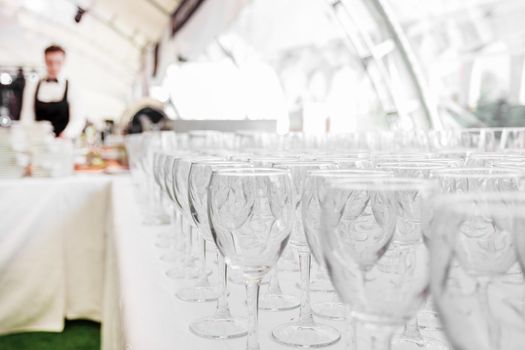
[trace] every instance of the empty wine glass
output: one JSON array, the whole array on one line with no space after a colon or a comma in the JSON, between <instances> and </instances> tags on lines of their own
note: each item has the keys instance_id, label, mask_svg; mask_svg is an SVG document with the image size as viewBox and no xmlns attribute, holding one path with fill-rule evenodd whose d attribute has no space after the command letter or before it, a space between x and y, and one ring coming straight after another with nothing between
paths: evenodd
<instances>
[{"instance_id":1,"label":"empty wine glass","mask_svg":"<svg viewBox=\"0 0 525 350\"><path fill-rule=\"evenodd\" d=\"M519 224L525 214L525 198L523 194L511 193L473 192L448 194L436 201L432 220L429 229L430 233L429 246L431 254L431 282L432 294L447 336L455 349L474 350L522 350L525 343L525 323L524 310L525 281L523 275L523 269L519 267L517 253L521 251L519 239L524 236Z\"/></svg>"},{"instance_id":2,"label":"empty wine glass","mask_svg":"<svg viewBox=\"0 0 525 350\"><path fill-rule=\"evenodd\" d=\"M412 200L414 196L406 195L418 190L419 185L413 185L409 180L391 179L385 178L366 181L331 181L325 196L321 201L322 213L322 256L335 288L341 299L348 307L356 334L354 338L357 348L377 350L390 349L392 333L413 317L427 296L428 290L428 253L421 239L406 239L396 233L396 225L403 217L401 208L410 207L417 217L422 217L423 207Z\"/></svg>"},{"instance_id":3,"label":"empty wine glass","mask_svg":"<svg viewBox=\"0 0 525 350\"><path fill-rule=\"evenodd\" d=\"M270 271L269 276L270 276L267 287L261 293L259 300L259 310L280 311L295 309L300 306L300 299L294 295L283 291L279 279L279 265L287 263L287 264L292 266L286 266L287 269L295 269L296 264L290 248L288 247L283 253L282 257L277 265ZM295 154L281 153L282 154L274 153L271 155L253 155L248 157L249 161L257 167L271 167L273 163L281 161L289 161L298 160L298 156Z\"/></svg>"},{"instance_id":4,"label":"empty wine glass","mask_svg":"<svg viewBox=\"0 0 525 350\"><path fill-rule=\"evenodd\" d=\"M500 141L499 150L521 150L525 149L525 128L505 128L502 133Z\"/></svg>"},{"instance_id":5,"label":"empty wine glass","mask_svg":"<svg viewBox=\"0 0 525 350\"><path fill-rule=\"evenodd\" d=\"M189 201L188 182L189 171L193 162L208 160L221 160L214 157L192 156L194 157L187 157L175 158L173 163L174 189L175 198L181 210L183 218L189 223L189 230L190 240L194 240L197 244L197 254L198 252L200 270L198 279L195 285L188 287L181 288L176 292L176 296L181 300L193 302L203 302L216 300L218 296L218 289L210 284L208 278L208 274L206 262L206 247L204 239L200 235L197 229L196 231L191 213Z\"/></svg>"},{"instance_id":6,"label":"empty wine glass","mask_svg":"<svg viewBox=\"0 0 525 350\"><path fill-rule=\"evenodd\" d=\"M473 152L468 155L466 161L466 166L479 168L480 167L488 167L492 166L495 162L506 161L525 161L525 156L521 154L510 153L498 152Z\"/></svg>"},{"instance_id":7,"label":"empty wine glass","mask_svg":"<svg viewBox=\"0 0 525 350\"><path fill-rule=\"evenodd\" d=\"M160 133L149 132L138 135L130 135L126 136L125 143L129 158L129 163L133 181L136 186L138 191L140 207L143 214L143 223L149 225L166 224L170 220L163 212L160 202L156 197L159 193L158 188L155 184L153 176L153 154L160 149Z\"/></svg>"},{"instance_id":8,"label":"empty wine glass","mask_svg":"<svg viewBox=\"0 0 525 350\"><path fill-rule=\"evenodd\" d=\"M189 200L191 213L198 230L206 241L214 245L213 238L210 230L208 212L208 187L213 171L221 169L246 168L250 167L250 164L241 162L223 161L199 161L192 163L189 174ZM213 315L193 321L190 325L190 330L197 335L204 337L211 338L225 339L238 337L246 335L247 330L246 322L231 315L227 297L227 267L225 263L223 255L219 252L218 257L218 283L220 288L216 311Z\"/></svg>"},{"instance_id":9,"label":"empty wine glass","mask_svg":"<svg viewBox=\"0 0 525 350\"><path fill-rule=\"evenodd\" d=\"M332 292L334 296L331 300L316 302L312 304L312 309L315 315L329 319L342 320L346 318L346 309L337 296L330 281L323 264L320 241L321 239L321 199L326 192L327 180L334 179L362 179L390 177L393 175L391 172L371 169L367 170L361 169L332 169L328 170L310 170L305 181L304 191L302 197L302 216L305 235L313 257L322 272L318 276L317 284L324 284L324 290Z\"/></svg>"},{"instance_id":10,"label":"empty wine glass","mask_svg":"<svg viewBox=\"0 0 525 350\"><path fill-rule=\"evenodd\" d=\"M154 152L152 164L153 168L153 176L155 187L155 191L159 192L158 200L163 208L166 206L165 184L163 180L164 176L163 172L164 168L165 154L160 151ZM165 238L165 235L160 234L160 238Z\"/></svg>"},{"instance_id":11,"label":"empty wine glass","mask_svg":"<svg viewBox=\"0 0 525 350\"><path fill-rule=\"evenodd\" d=\"M449 159L439 159L432 158L423 160L415 159L404 160L400 162L392 162L378 163L377 168L393 171L396 176L401 177L428 179L432 174L433 171L446 170L450 168L457 168L463 164L463 160L457 158ZM420 349L431 349L440 350L449 348L443 342L438 339L429 337L424 337L420 330L419 319L419 315L417 315L407 322L402 333L396 336L393 341L394 348L398 348L404 350L409 350L413 348ZM430 306L427 309L428 319L433 320L433 329L438 330L439 326L435 313ZM400 231L398 227L397 232Z\"/></svg>"},{"instance_id":12,"label":"empty wine glass","mask_svg":"<svg viewBox=\"0 0 525 350\"><path fill-rule=\"evenodd\" d=\"M290 162L284 161L274 163L273 167L290 170L292 178L293 190L293 199L295 211L295 220L290 242L299 255L300 273L301 300L300 311L298 320L283 324L273 329L272 334L273 338L278 342L287 345L305 348L326 346L336 343L340 338L340 332L333 327L315 322L310 303L310 277L311 255L305 235L302 219L302 198L305 187L305 181L309 171L314 170L335 168L335 164L323 162L299 161Z\"/></svg>"},{"instance_id":13,"label":"empty wine glass","mask_svg":"<svg viewBox=\"0 0 525 350\"><path fill-rule=\"evenodd\" d=\"M499 147L499 143L495 136L495 131L491 128L467 128L463 129L457 129L451 130L452 134L450 140L453 145L458 148L465 148L474 150L485 151L494 151Z\"/></svg>"},{"instance_id":14,"label":"empty wine glass","mask_svg":"<svg viewBox=\"0 0 525 350\"><path fill-rule=\"evenodd\" d=\"M379 169L388 170L393 172L395 176L402 177L414 177L421 178L425 179L430 177L431 173L436 170L450 168L449 164L445 163L434 162L428 161L422 162L410 162L388 163L379 163L375 166Z\"/></svg>"},{"instance_id":15,"label":"empty wine glass","mask_svg":"<svg viewBox=\"0 0 525 350\"><path fill-rule=\"evenodd\" d=\"M436 179L441 192L448 193L482 191L486 192L493 191L512 191L519 188L522 175L520 171L510 169L488 168L457 168L453 169L436 169L431 172L431 178Z\"/></svg>"},{"instance_id":16,"label":"empty wine glass","mask_svg":"<svg viewBox=\"0 0 525 350\"><path fill-rule=\"evenodd\" d=\"M412 152L408 153L372 153L371 158L372 163L376 165L380 163L389 162L401 162L413 160L421 161L425 161L431 157L431 153L425 152Z\"/></svg>"},{"instance_id":17,"label":"empty wine glass","mask_svg":"<svg viewBox=\"0 0 525 350\"><path fill-rule=\"evenodd\" d=\"M248 327L247 350L253 350L259 349L258 336L258 307L259 285L262 278L276 264L286 245L290 235L293 223L293 193L290 172L282 169L275 169L253 168L255 169L221 170L213 172L208 191L208 207L211 232L218 249L224 257L229 267L241 270L246 283L248 314Z\"/></svg>"},{"instance_id":18,"label":"empty wine glass","mask_svg":"<svg viewBox=\"0 0 525 350\"><path fill-rule=\"evenodd\" d=\"M166 155L164 166L164 181L167 195L171 202L174 209L175 233L176 246L173 252L167 253L161 256L161 260L167 262L176 262L175 266L166 271L167 276L174 279L193 279L199 277L200 269L192 255L192 247L191 236L185 233L187 230L182 213L182 208L175 195L175 189L174 182L175 176L174 174L175 160L184 156L190 156L186 153L178 153Z\"/></svg>"}]
</instances>

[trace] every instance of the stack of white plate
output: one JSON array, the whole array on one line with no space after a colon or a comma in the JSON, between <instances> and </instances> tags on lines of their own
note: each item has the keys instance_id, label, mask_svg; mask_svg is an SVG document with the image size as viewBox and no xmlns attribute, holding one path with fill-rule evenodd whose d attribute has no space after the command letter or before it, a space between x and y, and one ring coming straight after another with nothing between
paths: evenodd
<instances>
[{"instance_id":1,"label":"stack of white plate","mask_svg":"<svg viewBox=\"0 0 525 350\"><path fill-rule=\"evenodd\" d=\"M72 175L74 168L74 148L73 143L69 140L57 139L53 139L46 143L32 149L32 176L37 177L59 177Z\"/></svg>"},{"instance_id":2,"label":"stack of white plate","mask_svg":"<svg viewBox=\"0 0 525 350\"><path fill-rule=\"evenodd\" d=\"M22 177L24 173L24 167L20 164L16 153L11 145L11 141L9 129L4 129L0 128L0 179L4 179L17 178Z\"/></svg>"},{"instance_id":3,"label":"stack of white plate","mask_svg":"<svg viewBox=\"0 0 525 350\"><path fill-rule=\"evenodd\" d=\"M31 123L14 123L10 129L11 143L16 152L27 153L31 153L33 148L48 144L50 142L54 139L51 123L44 121Z\"/></svg>"}]
</instances>

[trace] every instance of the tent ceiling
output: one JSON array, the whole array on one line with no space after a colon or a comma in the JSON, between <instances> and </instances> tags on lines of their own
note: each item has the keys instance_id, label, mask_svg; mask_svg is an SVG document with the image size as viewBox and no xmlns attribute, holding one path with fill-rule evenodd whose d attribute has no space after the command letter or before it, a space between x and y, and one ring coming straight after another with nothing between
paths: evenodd
<instances>
[{"instance_id":1,"label":"tent ceiling","mask_svg":"<svg viewBox=\"0 0 525 350\"><path fill-rule=\"evenodd\" d=\"M37 0L0 0L0 26L3 36L14 27L21 27L25 33L32 33L41 37L41 41L45 43L53 41L61 44L70 50L78 50L88 52L93 56L98 56L102 60L113 62L110 66L118 65L124 67L128 73L135 73L140 64L140 53L145 46L158 40L168 21L170 15L181 0L49 0L45 1ZM73 19L77 11L77 5L88 10L79 24L75 23ZM40 57L29 56L22 61L28 65L36 65L41 64ZM6 47L7 57L2 57L1 64L8 64L10 48ZM21 45L28 44L19 40ZM20 63L16 61L11 63Z\"/></svg>"},{"instance_id":2,"label":"tent ceiling","mask_svg":"<svg viewBox=\"0 0 525 350\"><path fill-rule=\"evenodd\" d=\"M95 94L105 101L112 100L112 107L104 113L110 114L118 113L115 106L124 104L130 95L131 88L141 66L142 54L144 48L158 40L161 34L168 24L171 13L176 9L181 0L0 0L0 66L22 66L31 67L38 71L43 71L42 49L51 43L57 43L65 47L68 53L68 60L67 74L79 84L86 94ZM75 23L74 18L79 6L88 10L79 23ZM101 114L104 108L100 106Z\"/></svg>"}]
</instances>

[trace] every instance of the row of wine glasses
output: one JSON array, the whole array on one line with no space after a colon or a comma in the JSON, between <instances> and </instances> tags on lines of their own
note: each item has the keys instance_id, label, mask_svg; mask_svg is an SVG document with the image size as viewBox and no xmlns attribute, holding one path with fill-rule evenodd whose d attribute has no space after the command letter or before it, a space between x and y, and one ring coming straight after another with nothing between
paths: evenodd
<instances>
[{"instance_id":1,"label":"row of wine glasses","mask_svg":"<svg viewBox=\"0 0 525 350\"><path fill-rule=\"evenodd\" d=\"M275 325L271 332L272 341L287 346L305 348L329 347L344 338L349 349L397 350L424 349L498 350L523 348L525 344L522 330L525 325L525 282L523 276L524 240L519 233L525 222L523 185L525 150L518 147L497 152L487 152L471 143L455 148L429 149L404 140L389 152L364 147L344 148L346 141L333 138L317 142L331 147L316 147L307 136L290 135L294 149L258 148L256 142L243 149L221 148L220 134L214 133L210 139L200 132L197 145L206 145L201 148L175 142L148 142L149 151L140 150L139 161L152 167L144 173L151 178L150 191L159 191L155 199L165 212L170 213L174 229L158 238L157 243L170 251L160 258L173 266L166 273L168 278L194 280L194 285L176 291L176 298L188 302L217 302L215 314L191 322L188 329L199 337L223 339L247 336L247 349L259 349L258 314L259 309L282 310L299 306L295 320ZM247 320L231 313L228 302L228 281L246 285ZM279 270L297 274L301 293L299 303L279 287ZM210 283L207 255L217 256L217 284ZM470 135L516 135L520 132L480 130L465 130ZM322 303L311 303L311 293L323 293L333 296ZM347 321L346 334L323 319ZM260 285L268 282L268 288L259 294ZM311 275L312 258L318 273ZM144 136L161 140L167 136ZM263 134L253 140L265 140Z\"/></svg>"}]
</instances>

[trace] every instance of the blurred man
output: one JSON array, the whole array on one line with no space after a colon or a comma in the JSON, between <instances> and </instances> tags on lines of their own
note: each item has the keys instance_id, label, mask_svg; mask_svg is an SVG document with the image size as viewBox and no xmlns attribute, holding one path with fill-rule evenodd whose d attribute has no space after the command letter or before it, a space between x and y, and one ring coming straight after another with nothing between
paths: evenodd
<instances>
[{"instance_id":1,"label":"blurred man","mask_svg":"<svg viewBox=\"0 0 525 350\"><path fill-rule=\"evenodd\" d=\"M75 90L67 79L63 76L62 71L65 60L66 54L64 49L57 45L51 45L45 49L44 53L47 75L36 83L36 86L29 86L25 89L21 119L25 122L38 121L48 121L52 124L54 133L57 137L72 138L79 136L83 129L85 124L85 117L82 110Z\"/></svg>"}]
</instances>

